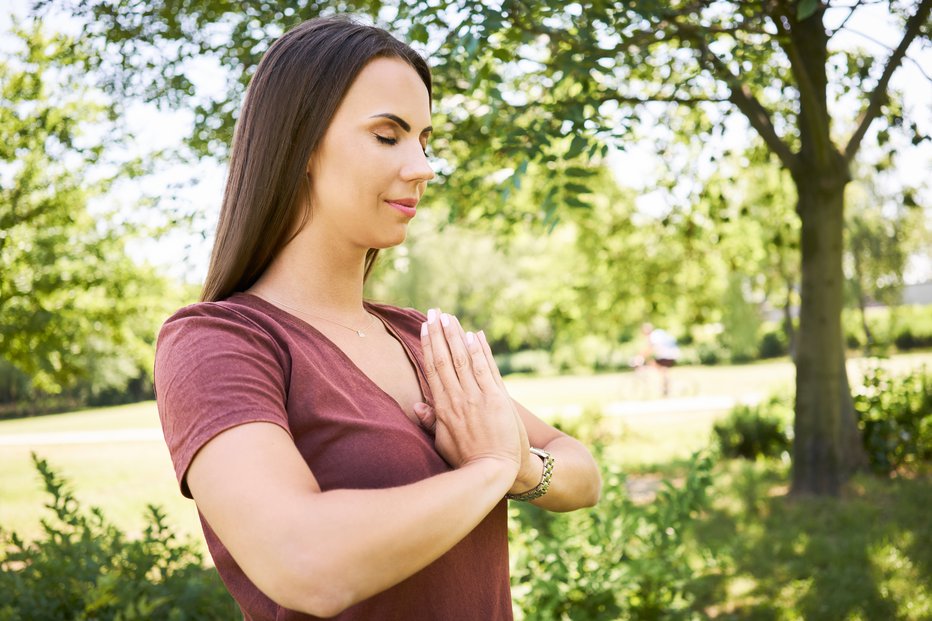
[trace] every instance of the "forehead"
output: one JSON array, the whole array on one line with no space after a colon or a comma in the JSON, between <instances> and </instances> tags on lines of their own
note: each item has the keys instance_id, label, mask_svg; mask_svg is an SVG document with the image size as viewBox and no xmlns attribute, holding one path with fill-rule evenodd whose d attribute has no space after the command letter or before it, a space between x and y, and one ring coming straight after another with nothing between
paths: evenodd
<instances>
[{"instance_id":1,"label":"forehead","mask_svg":"<svg viewBox=\"0 0 932 621\"><path fill-rule=\"evenodd\" d=\"M390 112L406 119L416 131L430 124L430 102L427 88L414 68L398 58L376 58L371 61L361 70L347 92L337 112L336 117L354 117L363 116L367 118L375 114Z\"/></svg>"}]
</instances>

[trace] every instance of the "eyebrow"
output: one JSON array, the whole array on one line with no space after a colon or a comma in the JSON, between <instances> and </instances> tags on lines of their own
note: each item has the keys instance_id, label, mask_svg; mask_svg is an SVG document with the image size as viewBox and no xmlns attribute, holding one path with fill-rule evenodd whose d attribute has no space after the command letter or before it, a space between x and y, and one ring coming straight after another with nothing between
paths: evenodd
<instances>
[{"instance_id":1,"label":"eyebrow","mask_svg":"<svg viewBox=\"0 0 932 621\"><path fill-rule=\"evenodd\" d=\"M406 132L410 132L411 128L410 124L402 118L392 113L380 113L369 118L376 118L380 117L389 119L397 124ZM428 133L432 133L432 126L427 126L420 132L421 134Z\"/></svg>"}]
</instances>

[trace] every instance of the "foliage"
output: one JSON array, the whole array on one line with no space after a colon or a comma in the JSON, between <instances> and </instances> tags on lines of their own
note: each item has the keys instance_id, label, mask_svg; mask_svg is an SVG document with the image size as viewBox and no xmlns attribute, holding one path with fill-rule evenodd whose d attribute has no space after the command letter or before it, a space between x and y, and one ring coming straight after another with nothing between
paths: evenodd
<instances>
[{"instance_id":1,"label":"foliage","mask_svg":"<svg viewBox=\"0 0 932 621\"><path fill-rule=\"evenodd\" d=\"M766 359L783 356L788 353L788 345L786 341L786 333L782 330L771 330L765 332L761 338L758 349L759 358Z\"/></svg>"},{"instance_id":2,"label":"foliage","mask_svg":"<svg viewBox=\"0 0 932 621\"><path fill-rule=\"evenodd\" d=\"M709 505L708 489L711 484L712 461L708 455L697 454L689 462L683 482L679 485L666 481L654 500L643 506L634 503L625 492L625 476L618 467L608 466L605 474L602 498L596 508L565 514L548 513L530 505L512 505L510 516L515 525L511 540L513 592L516 606L524 613L524 618L544 621L570 619L574 621L619 619L697 618L690 608L697 579L709 568L710 556L695 553L688 536L691 522Z\"/></svg>"},{"instance_id":3,"label":"foliage","mask_svg":"<svg viewBox=\"0 0 932 621\"><path fill-rule=\"evenodd\" d=\"M0 347L2 358L30 378L30 392L55 394L81 385L87 399L115 387L122 391L128 382L149 373L157 320L170 298L168 282L148 267L138 265L127 256L125 247L130 228L91 211L88 206L118 177L131 177L139 172L138 161L117 163L107 158L113 151L111 118L115 110L96 95L80 68L88 53L84 44L64 35L47 33L37 20L26 27L14 26L16 50L7 47L0 59L0 124L6 137L0 148L0 264L4 265L0 275Z\"/></svg>"},{"instance_id":4,"label":"foliage","mask_svg":"<svg viewBox=\"0 0 932 621\"><path fill-rule=\"evenodd\" d=\"M723 324L724 330L720 337L723 345L729 352L731 361L737 363L747 362L757 355L758 335L761 322L759 310L753 303L749 302L744 280L739 273L734 273L729 276L728 283L723 302Z\"/></svg>"},{"instance_id":5,"label":"foliage","mask_svg":"<svg viewBox=\"0 0 932 621\"><path fill-rule=\"evenodd\" d=\"M634 502L627 493L625 473L607 458L606 449L618 442L598 410L586 410L581 416L556 422L557 426L589 446L603 468L603 493L597 507L563 514L547 512L529 504L514 503L510 506L512 586L518 618L538 620L590 620L671 618L688 619L697 616L690 609L694 590L713 562L711 552L698 548L690 536L693 522L700 517L712 501L706 492L711 485L712 457L706 452L695 453L679 471L683 476L675 483L668 480L659 485L655 497L646 504Z\"/></svg>"},{"instance_id":6,"label":"foliage","mask_svg":"<svg viewBox=\"0 0 932 621\"><path fill-rule=\"evenodd\" d=\"M14 533L5 533L0 555L0 621L26 618L46 621L79 619L98 620L166 619L171 621L196 620L227 620L236 618L240 613L214 570L203 568L203 559L192 543L178 542L160 509L150 505L147 525L140 539L132 540L110 523L98 508L84 510L70 490L67 482L42 459L33 455L33 460L50 498L49 508L54 517L43 519L44 539L26 544Z\"/></svg>"},{"instance_id":7,"label":"foliage","mask_svg":"<svg viewBox=\"0 0 932 621\"><path fill-rule=\"evenodd\" d=\"M782 398L774 396L768 400L756 405L739 404L732 409L727 418L714 424L713 429L714 438L723 456L731 458L739 457L752 460L761 457L778 457L790 450L792 442L792 404Z\"/></svg>"},{"instance_id":8,"label":"foliage","mask_svg":"<svg viewBox=\"0 0 932 621\"><path fill-rule=\"evenodd\" d=\"M909 256L921 252L921 248L929 243L931 233L924 224L925 214L901 196L886 196L879 190L876 180L868 177L868 181L853 184L849 189L849 207L846 213L847 256L845 265L849 291L861 313L861 325L856 337L857 342L863 343L868 354L878 345L882 348L890 342L890 334L880 340L871 328L867 316L867 304L876 303L892 306L899 304L902 295L904 270ZM897 346L902 350L916 346L908 333Z\"/></svg>"},{"instance_id":9,"label":"foliage","mask_svg":"<svg viewBox=\"0 0 932 621\"><path fill-rule=\"evenodd\" d=\"M885 307L866 307L862 320L859 310L847 309L843 315L843 325L846 337L852 347L858 347L865 344L863 325L865 322L873 338L873 352L877 355L887 354L893 346L902 351L932 346L932 305L900 305Z\"/></svg>"},{"instance_id":10,"label":"foliage","mask_svg":"<svg viewBox=\"0 0 932 621\"><path fill-rule=\"evenodd\" d=\"M896 378L879 366L867 368L862 385L854 391L854 401L863 441L872 469L879 473L889 474L905 467L915 467L918 463L932 460L932 374L924 367Z\"/></svg>"}]
</instances>

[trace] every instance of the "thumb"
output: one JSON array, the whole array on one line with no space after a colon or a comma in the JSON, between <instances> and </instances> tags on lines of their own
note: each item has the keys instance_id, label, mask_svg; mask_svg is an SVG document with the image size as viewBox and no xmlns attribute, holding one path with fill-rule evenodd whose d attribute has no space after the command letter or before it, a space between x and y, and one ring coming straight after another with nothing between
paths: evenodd
<instances>
[{"instance_id":1,"label":"thumb","mask_svg":"<svg viewBox=\"0 0 932 621\"><path fill-rule=\"evenodd\" d=\"M422 427L432 434L435 431L436 423L436 417L433 408L422 402L416 402L413 407L414 412L418 419Z\"/></svg>"}]
</instances>

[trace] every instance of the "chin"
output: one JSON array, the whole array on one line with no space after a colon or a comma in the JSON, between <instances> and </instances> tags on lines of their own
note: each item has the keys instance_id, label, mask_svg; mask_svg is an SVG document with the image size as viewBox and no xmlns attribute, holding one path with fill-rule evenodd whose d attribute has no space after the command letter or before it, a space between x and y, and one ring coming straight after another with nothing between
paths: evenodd
<instances>
[{"instance_id":1,"label":"chin","mask_svg":"<svg viewBox=\"0 0 932 621\"><path fill-rule=\"evenodd\" d=\"M407 232L407 227L406 227L397 233L399 234L387 235L369 247L381 249L386 249L400 245L406 240Z\"/></svg>"}]
</instances>

